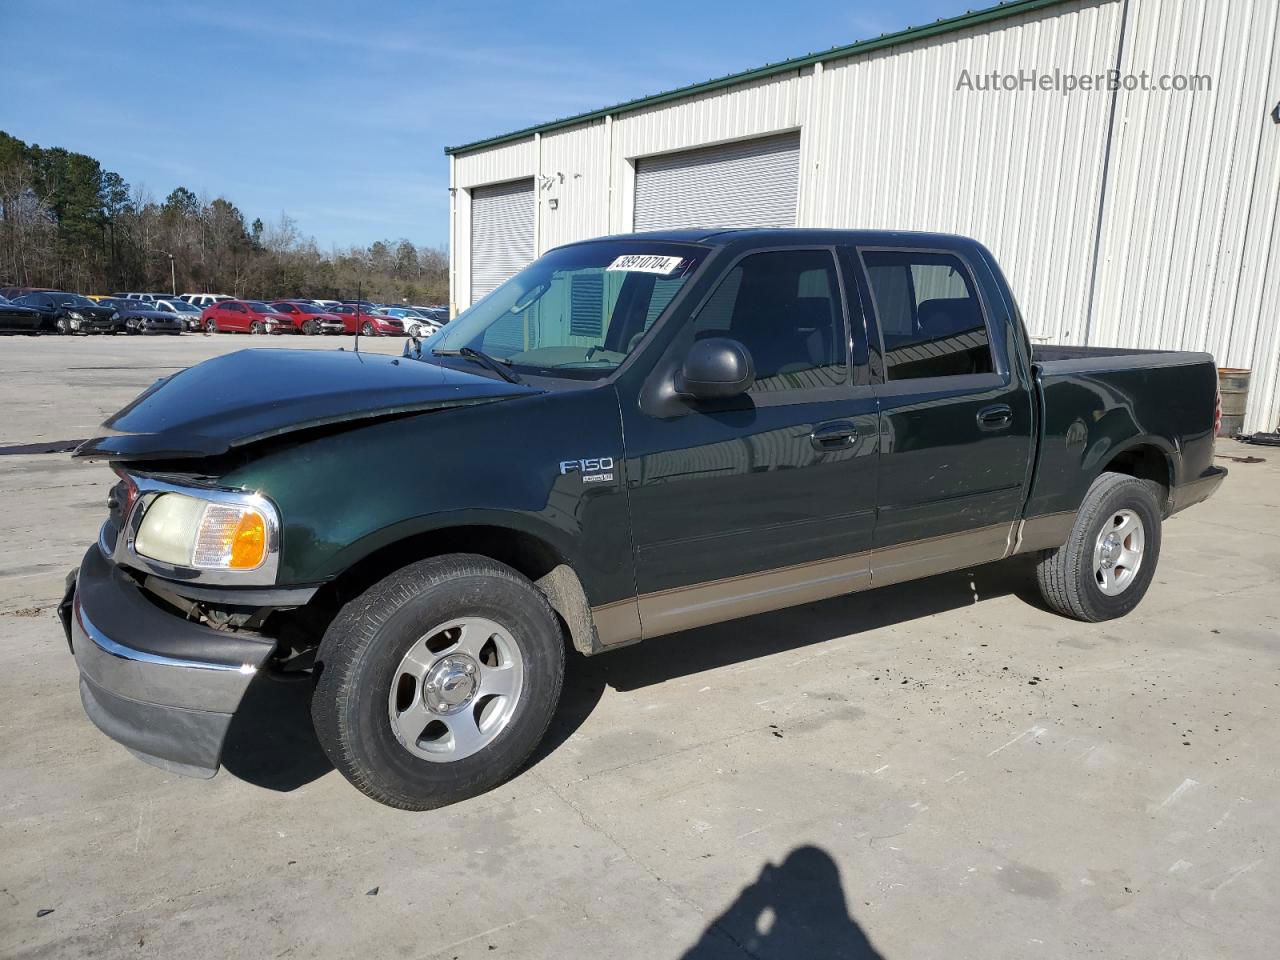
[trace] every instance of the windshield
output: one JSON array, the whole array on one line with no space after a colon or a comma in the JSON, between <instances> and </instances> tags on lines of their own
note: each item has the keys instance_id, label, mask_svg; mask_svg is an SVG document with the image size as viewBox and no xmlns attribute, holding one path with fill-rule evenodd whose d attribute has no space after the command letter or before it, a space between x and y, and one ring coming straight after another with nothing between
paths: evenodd
<instances>
[{"instance_id":1,"label":"windshield","mask_svg":"<svg viewBox=\"0 0 1280 960\"><path fill-rule=\"evenodd\" d=\"M592 379L606 376L621 364L697 269L706 250L686 245L631 240L582 244L552 251L506 282L437 333L431 343L433 354L470 347L527 372Z\"/></svg>"},{"instance_id":2,"label":"windshield","mask_svg":"<svg viewBox=\"0 0 1280 960\"><path fill-rule=\"evenodd\" d=\"M304 313L311 314L320 314L325 312L322 308L310 303L300 302L292 302L291 306Z\"/></svg>"},{"instance_id":3,"label":"windshield","mask_svg":"<svg viewBox=\"0 0 1280 960\"><path fill-rule=\"evenodd\" d=\"M259 301L245 301L246 305L253 313L275 313L280 312L267 304Z\"/></svg>"},{"instance_id":4,"label":"windshield","mask_svg":"<svg viewBox=\"0 0 1280 960\"><path fill-rule=\"evenodd\" d=\"M199 310L186 301L178 300L164 301L178 312L191 313L199 313Z\"/></svg>"}]
</instances>

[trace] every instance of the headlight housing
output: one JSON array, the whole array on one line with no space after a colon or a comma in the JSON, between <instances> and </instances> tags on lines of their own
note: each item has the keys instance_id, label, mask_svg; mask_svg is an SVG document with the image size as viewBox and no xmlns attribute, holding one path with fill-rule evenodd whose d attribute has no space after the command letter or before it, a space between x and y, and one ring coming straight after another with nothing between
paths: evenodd
<instances>
[{"instance_id":1,"label":"headlight housing","mask_svg":"<svg viewBox=\"0 0 1280 960\"><path fill-rule=\"evenodd\" d=\"M275 584L280 545L280 524L276 508L262 495L246 491L196 488L176 485L137 475L138 494L115 544L115 560L165 576L209 583L265 585Z\"/></svg>"},{"instance_id":2,"label":"headlight housing","mask_svg":"<svg viewBox=\"0 0 1280 960\"><path fill-rule=\"evenodd\" d=\"M207 570L258 570L267 559L267 519L262 509L253 506L214 503L175 493L165 493L155 498L146 511L136 534L134 548L139 555L176 566Z\"/></svg>"}]
</instances>

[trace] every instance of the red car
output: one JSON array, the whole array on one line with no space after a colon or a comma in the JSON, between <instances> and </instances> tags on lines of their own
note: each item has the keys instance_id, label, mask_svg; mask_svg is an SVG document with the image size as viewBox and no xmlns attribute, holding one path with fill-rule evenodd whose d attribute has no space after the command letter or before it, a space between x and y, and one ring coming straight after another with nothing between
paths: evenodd
<instances>
[{"instance_id":1,"label":"red car","mask_svg":"<svg viewBox=\"0 0 1280 960\"><path fill-rule=\"evenodd\" d=\"M295 333L299 330L290 316L281 313L271 306L261 301L247 300L225 300L205 308L201 316L201 324L207 332L244 332L254 334L283 333Z\"/></svg>"},{"instance_id":2,"label":"red car","mask_svg":"<svg viewBox=\"0 0 1280 960\"><path fill-rule=\"evenodd\" d=\"M404 327L401 321L392 317L376 313L370 313L362 307L344 304L328 307L330 313L341 318L344 323L346 332L354 334L358 328L362 336L405 336Z\"/></svg>"},{"instance_id":3,"label":"red car","mask_svg":"<svg viewBox=\"0 0 1280 960\"><path fill-rule=\"evenodd\" d=\"M313 303L295 300L271 301L270 306L289 317L302 333L310 335L317 334L340 334L347 331L347 325L342 317Z\"/></svg>"}]
</instances>

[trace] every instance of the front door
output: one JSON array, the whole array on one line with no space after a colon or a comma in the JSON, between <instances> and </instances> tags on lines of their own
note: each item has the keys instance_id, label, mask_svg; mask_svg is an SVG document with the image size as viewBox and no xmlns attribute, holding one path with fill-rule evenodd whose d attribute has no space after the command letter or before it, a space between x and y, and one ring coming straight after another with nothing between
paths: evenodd
<instances>
[{"instance_id":1,"label":"front door","mask_svg":"<svg viewBox=\"0 0 1280 960\"><path fill-rule=\"evenodd\" d=\"M872 563L874 584L879 586L998 559L1007 554L1024 499L1033 449L1034 414L1027 371L1010 369L1011 338L1021 333L983 263L970 263L958 250L862 249L858 251L874 307L872 339L881 353L882 380L875 389L880 402L880 501Z\"/></svg>"},{"instance_id":2,"label":"front door","mask_svg":"<svg viewBox=\"0 0 1280 960\"><path fill-rule=\"evenodd\" d=\"M746 254L730 264L713 290L687 321L691 328L676 343L707 337L731 337L746 346L755 363L756 384L742 397L716 403L689 403L672 417L655 417L638 408L624 409L630 499L635 540L639 613L645 638L867 587L875 510L877 433L876 398L866 380L866 354L861 311L855 310L852 338L840 270L832 248L787 248Z\"/></svg>"}]
</instances>

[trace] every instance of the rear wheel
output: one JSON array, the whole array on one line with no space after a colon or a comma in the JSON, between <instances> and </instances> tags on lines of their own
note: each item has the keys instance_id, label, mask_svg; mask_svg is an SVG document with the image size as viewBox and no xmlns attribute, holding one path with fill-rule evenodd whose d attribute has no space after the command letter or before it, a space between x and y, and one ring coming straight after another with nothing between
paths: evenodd
<instances>
[{"instance_id":1,"label":"rear wheel","mask_svg":"<svg viewBox=\"0 0 1280 960\"><path fill-rule=\"evenodd\" d=\"M1043 555L1037 567L1038 584L1045 601L1059 613L1082 621L1097 622L1124 616L1137 606L1150 586L1158 562L1161 540L1161 514L1158 484L1121 474L1104 473L1090 486L1066 544Z\"/></svg>"},{"instance_id":2,"label":"rear wheel","mask_svg":"<svg viewBox=\"0 0 1280 960\"><path fill-rule=\"evenodd\" d=\"M457 554L414 563L394 573L346 605L325 633L317 655L321 668L312 708L317 735L330 760L358 789L379 802L403 809L426 810L477 795L501 783L520 768L543 736L558 701L564 670L564 645L559 624L545 597L531 582L512 569L482 556Z\"/></svg>"}]
</instances>

